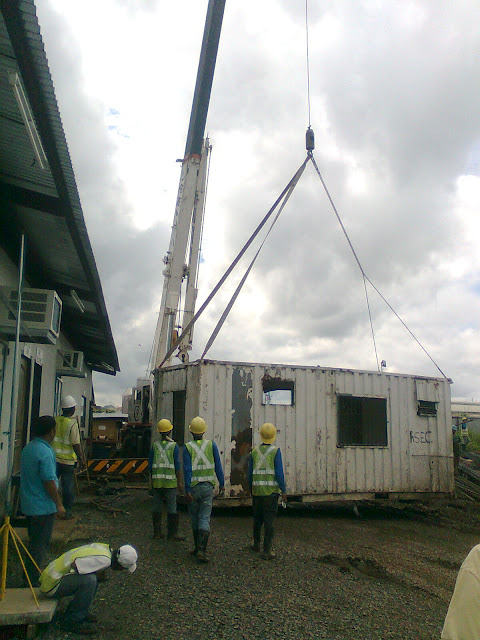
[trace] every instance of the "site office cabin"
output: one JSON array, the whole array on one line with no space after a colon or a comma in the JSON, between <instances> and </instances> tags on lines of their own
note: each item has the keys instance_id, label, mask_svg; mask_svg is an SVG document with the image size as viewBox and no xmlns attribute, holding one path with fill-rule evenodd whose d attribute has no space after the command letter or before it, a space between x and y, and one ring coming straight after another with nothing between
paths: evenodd
<instances>
[{"instance_id":1,"label":"site office cabin","mask_svg":"<svg viewBox=\"0 0 480 640\"><path fill-rule=\"evenodd\" d=\"M450 380L392 373L316 367L203 360L157 370L155 374L153 400L154 419L168 418L174 425L173 438L181 445L191 439L188 427L190 420L198 415L206 420L208 427L206 437L217 442L225 474L225 501L232 506L250 502L247 475L248 457L252 447L260 443L258 429L265 422L272 422L278 429L275 445L281 448L289 501L310 502L388 498L420 499L453 495L454 485L451 420Z\"/></svg>"}]
</instances>

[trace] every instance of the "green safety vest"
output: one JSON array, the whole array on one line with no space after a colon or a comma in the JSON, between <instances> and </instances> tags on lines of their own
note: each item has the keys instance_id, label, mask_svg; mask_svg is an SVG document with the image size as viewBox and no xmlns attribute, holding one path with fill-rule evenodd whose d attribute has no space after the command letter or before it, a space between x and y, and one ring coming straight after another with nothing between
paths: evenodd
<instances>
[{"instance_id":1,"label":"green safety vest","mask_svg":"<svg viewBox=\"0 0 480 640\"><path fill-rule=\"evenodd\" d=\"M274 493L282 493L275 477L275 469L274 464L275 458L278 448L272 445L268 445L265 451L265 445L255 446L252 452L253 473L252 478L252 494L255 496L268 496Z\"/></svg>"},{"instance_id":2,"label":"green safety vest","mask_svg":"<svg viewBox=\"0 0 480 640\"><path fill-rule=\"evenodd\" d=\"M71 430L75 422L75 421L64 416L59 416L55 418L56 422L56 431L54 439L51 445L55 453L56 459L60 461L64 460L67 461L76 461L77 457L70 440Z\"/></svg>"},{"instance_id":3,"label":"green safety vest","mask_svg":"<svg viewBox=\"0 0 480 640\"><path fill-rule=\"evenodd\" d=\"M69 551L50 563L42 573L39 578L40 584L40 591L45 594L50 596L54 594L58 587L62 578L72 572L72 565L77 558L93 556L103 556L111 559L112 556L109 544L97 543L93 543L88 545L84 545Z\"/></svg>"},{"instance_id":4,"label":"green safety vest","mask_svg":"<svg viewBox=\"0 0 480 640\"><path fill-rule=\"evenodd\" d=\"M161 440L155 442L153 446L154 454L152 468L152 484L154 488L172 488L177 487L177 480L174 462L174 450L177 443L167 440Z\"/></svg>"},{"instance_id":5,"label":"green safety vest","mask_svg":"<svg viewBox=\"0 0 480 640\"><path fill-rule=\"evenodd\" d=\"M192 472L191 485L192 487L202 482L210 482L214 487L216 479L214 455L213 452L213 441L201 439L197 441L193 440L185 444L191 457L192 467Z\"/></svg>"}]
</instances>

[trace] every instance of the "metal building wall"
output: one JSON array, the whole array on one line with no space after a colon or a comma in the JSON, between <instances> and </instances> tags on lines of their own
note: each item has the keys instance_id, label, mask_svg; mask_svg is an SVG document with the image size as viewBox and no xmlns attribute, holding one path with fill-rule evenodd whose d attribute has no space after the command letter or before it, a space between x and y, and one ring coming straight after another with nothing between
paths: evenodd
<instances>
[{"instance_id":1,"label":"metal building wall","mask_svg":"<svg viewBox=\"0 0 480 640\"><path fill-rule=\"evenodd\" d=\"M246 486L246 462L252 439L254 445L259 443L258 427L264 422L273 422L278 429L277 442L282 451L288 493L308 499L371 498L375 494L395 494L407 497L422 494L453 493L453 477L450 390L448 380L384 373L321 368L207 361L161 372L164 405L168 407L168 391L179 385L181 371L187 368L185 428L195 414L204 417L209 427L207 435L216 441L222 456L226 479L226 495L242 495ZM387 399L387 446L337 446L337 406L339 394ZM262 379L266 376L294 381L294 406L262 404L263 394ZM418 400L436 402L436 416L417 416Z\"/></svg>"}]
</instances>

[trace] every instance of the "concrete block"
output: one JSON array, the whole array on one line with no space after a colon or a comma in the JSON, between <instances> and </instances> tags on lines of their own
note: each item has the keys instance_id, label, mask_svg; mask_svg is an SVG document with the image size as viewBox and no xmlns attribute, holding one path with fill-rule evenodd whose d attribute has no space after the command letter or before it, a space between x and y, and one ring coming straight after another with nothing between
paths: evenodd
<instances>
[{"instance_id":1,"label":"concrete block","mask_svg":"<svg viewBox=\"0 0 480 640\"><path fill-rule=\"evenodd\" d=\"M15 589L6 589L4 599L0 601L0 626L7 625L27 625L41 623L50 622L56 610L58 602L57 599L47 598L41 594L39 589L35 589L35 593L38 601L39 606L37 607L32 593L29 588L19 588Z\"/></svg>"}]
</instances>

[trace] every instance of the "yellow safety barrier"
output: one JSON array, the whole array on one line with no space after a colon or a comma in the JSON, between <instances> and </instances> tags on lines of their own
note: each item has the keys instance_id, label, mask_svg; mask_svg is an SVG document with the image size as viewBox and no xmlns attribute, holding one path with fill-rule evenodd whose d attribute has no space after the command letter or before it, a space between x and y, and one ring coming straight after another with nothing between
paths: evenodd
<instances>
[{"instance_id":1,"label":"yellow safety barrier","mask_svg":"<svg viewBox=\"0 0 480 640\"><path fill-rule=\"evenodd\" d=\"M148 468L148 459L130 459L106 459L88 460L87 465L88 472L93 474L130 475L135 475L145 473Z\"/></svg>"}]
</instances>

